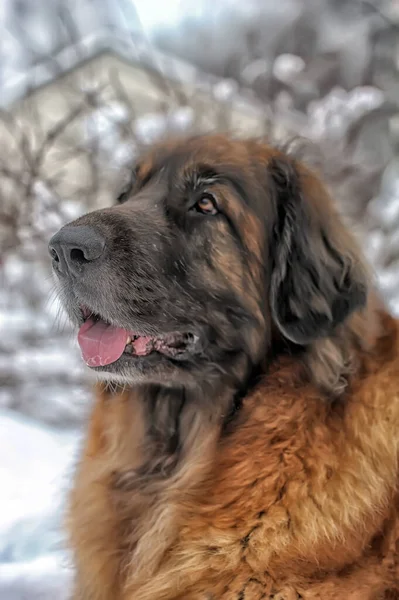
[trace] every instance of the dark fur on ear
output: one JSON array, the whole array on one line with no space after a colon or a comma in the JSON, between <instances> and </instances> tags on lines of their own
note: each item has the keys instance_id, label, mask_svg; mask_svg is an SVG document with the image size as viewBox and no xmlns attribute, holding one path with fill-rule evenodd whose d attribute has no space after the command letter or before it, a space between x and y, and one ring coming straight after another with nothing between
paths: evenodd
<instances>
[{"instance_id":1,"label":"dark fur on ear","mask_svg":"<svg viewBox=\"0 0 399 600\"><path fill-rule=\"evenodd\" d=\"M276 220L271 245L273 268L271 277L270 300L272 315L278 328L286 338L299 345L306 345L315 340L327 336L355 310L365 305L367 297L367 278L357 246L344 227L324 186L314 174L288 157L273 158L269 166L275 197Z\"/></svg>"}]
</instances>

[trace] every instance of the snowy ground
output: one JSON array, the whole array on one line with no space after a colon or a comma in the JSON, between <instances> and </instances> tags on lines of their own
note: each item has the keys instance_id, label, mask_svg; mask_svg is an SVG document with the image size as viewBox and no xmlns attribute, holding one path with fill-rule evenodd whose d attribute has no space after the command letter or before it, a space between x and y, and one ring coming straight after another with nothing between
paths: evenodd
<instances>
[{"instance_id":1,"label":"snowy ground","mask_svg":"<svg viewBox=\"0 0 399 600\"><path fill-rule=\"evenodd\" d=\"M27 562L12 564L0 564L0 600L67 600L70 596L69 592L71 588L71 571L62 563L62 559L54 554L48 554Z\"/></svg>"},{"instance_id":2,"label":"snowy ground","mask_svg":"<svg viewBox=\"0 0 399 600\"><path fill-rule=\"evenodd\" d=\"M18 416L12 411L0 410L0 479L1 483L0 506L0 600L42 600L65 597L70 583L71 572L68 566L68 558L63 544L61 517L77 447L79 435L75 432L54 433L51 429L26 417Z\"/></svg>"}]
</instances>

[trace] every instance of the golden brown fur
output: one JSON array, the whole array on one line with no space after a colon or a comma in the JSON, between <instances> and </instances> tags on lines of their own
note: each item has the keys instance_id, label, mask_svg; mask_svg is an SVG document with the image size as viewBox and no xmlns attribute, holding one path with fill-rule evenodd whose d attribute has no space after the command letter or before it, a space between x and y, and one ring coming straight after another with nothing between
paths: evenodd
<instances>
[{"instance_id":1,"label":"golden brown fur","mask_svg":"<svg viewBox=\"0 0 399 600\"><path fill-rule=\"evenodd\" d=\"M399 599L399 499L398 492L399 414L399 327L370 292L367 302L329 333L309 343L305 354L269 352L261 362L261 371L234 418L226 422L225 413L230 390L209 385L208 401L188 406L184 415L181 455L177 465L166 478L146 477L142 469L154 455L146 421L147 386L140 385L112 390L105 384L99 384L71 499L68 526L77 569L75 600L390 600ZM349 270L363 269L355 245L338 218L320 181L299 164L299 187L309 209L307 219L328 232L331 245L344 249ZM259 261L263 253L259 221L253 213L236 219L247 236L253 259L250 286L243 286L242 266L221 242L213 256L223 274L247 295L248 305L255 314L259 309L260 272ZM250 142L235 147L234 168L250 170L249 147L262 161L287 160L278 151ZM272 348L281 342L281 312L270 304L259 315ZM307 240L306 252L318 256L325 251L316 236ZM209 154L230 152L223 140L214 141ZM323 295L307 298L317 310L324 310ZM251 332L254 355L261 348L255 332ZM241 206L230 202L230 209L239 214ZM269 286L280 286L281 272ZM292 311L303 310L293 302ZM328 266L329 256L322 263Z\"/></svg>"}]
</instances>

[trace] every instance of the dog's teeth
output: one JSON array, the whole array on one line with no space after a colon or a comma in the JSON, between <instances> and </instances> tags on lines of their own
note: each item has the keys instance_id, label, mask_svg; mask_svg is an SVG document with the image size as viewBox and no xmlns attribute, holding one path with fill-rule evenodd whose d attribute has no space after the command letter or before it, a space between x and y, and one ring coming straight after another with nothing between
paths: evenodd
<instances>
[{"instance_id":1,"label":"dog's teeth","mask_svg":"<svg viewBox=\"0 0 399 600\"><path fill-rule=\"evenodd\" d=\"M130 335L127 339L126 344L127 345L131 343L132 341L132 339Z\"/></svg>"}]
</instances>

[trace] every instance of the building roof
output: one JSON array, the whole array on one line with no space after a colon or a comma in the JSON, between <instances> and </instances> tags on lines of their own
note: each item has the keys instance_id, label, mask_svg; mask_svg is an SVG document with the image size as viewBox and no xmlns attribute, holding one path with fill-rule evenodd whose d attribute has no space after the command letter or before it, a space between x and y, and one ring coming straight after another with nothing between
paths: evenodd
<instances>
[{"instance_id":1,"label":"building roof","mask_svg":"<svg viewBox=\"0 0 399 600\"><path fill-rule=\"evenodd\" d=\"M112 53L125 62L142 69L160 74L168 80L210 89L220 83L220 79L210 74L205 74L191 64L179 58L164 53L149 43L140 26L133 4L130 0L80 0L70 12L62 14L62 0L58 6L56 0L38 0L34 3L27 0L8 0L8 16L4 23L11 43L5 45L7 52L0 56L2 75L0 101L0 107L5 108L41 87L45 86L104 53ZM234 99L249 111L261 111L260 103L245 93L239 93ZM11 62L9 56L18 57ZM28 38L23 34L29 31Z\"/></svg>"}]
</instances>

